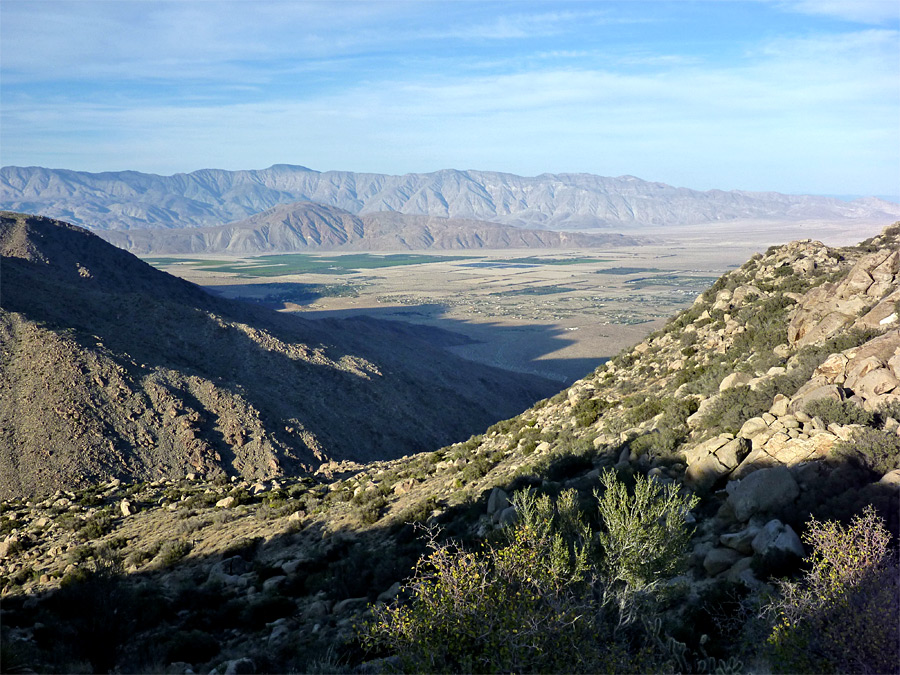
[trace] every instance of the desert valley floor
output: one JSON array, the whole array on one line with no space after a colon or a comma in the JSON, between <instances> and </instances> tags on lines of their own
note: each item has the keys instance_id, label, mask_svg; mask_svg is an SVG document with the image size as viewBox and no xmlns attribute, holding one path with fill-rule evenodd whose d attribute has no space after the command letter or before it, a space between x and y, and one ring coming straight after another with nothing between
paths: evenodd
<instances>
[{"instance_id":1,"label":"desert valley floor","mask_svg":"<svg viewBox=\"0 0 900 675\"><path fill-rule=\"evenodd\" d=\"M335 252L242 258L196 255L146 259L159 268L203 286L226 297L249 299L314 319L359 314L450 331L462 337L448 342L448 349L468 359L569 383L585 375L607 358L636 343L679 310L687 306L719 276L772 244L799 238L821 239L831 245L850 243L879 230L880 225L851 227L812 222L688 227L642 231L648 243L642 246L581 250L534 250L406 252L368 254ZM435 340L447 337L435 331Z\"/></svg>"}]
</instances>

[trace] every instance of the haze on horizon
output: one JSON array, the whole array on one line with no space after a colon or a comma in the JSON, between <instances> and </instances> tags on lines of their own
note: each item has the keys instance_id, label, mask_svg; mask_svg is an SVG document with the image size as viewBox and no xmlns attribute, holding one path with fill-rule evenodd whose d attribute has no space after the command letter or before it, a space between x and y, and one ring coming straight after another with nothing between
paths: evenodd
<instances>
[{"instance_id":1,"label":"haze on horizon","mask_svg":"<svg viewBox=\"0 0 900 675\"><path fill-rule=\"evenodd\" d=\"M4 0L0 8L0 149L2 164L96 171L131 170L168 174L205 168L252 169L279 163L301 164L314 169L399 174L453 168L503 171L523 175L571 172L632 176L695 189L736 189L836 195L881 195L900 201L900 5L894 0L762 0L723 2L399 2L161 1Z\"/></svg>"}]
</instances>

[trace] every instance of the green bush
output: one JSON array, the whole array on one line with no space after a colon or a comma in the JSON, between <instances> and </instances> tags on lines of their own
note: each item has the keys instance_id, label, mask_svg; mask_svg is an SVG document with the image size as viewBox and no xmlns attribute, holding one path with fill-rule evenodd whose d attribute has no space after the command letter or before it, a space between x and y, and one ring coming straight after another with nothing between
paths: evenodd
<instances>
[{"instance_id":1,"label":"green bush","mask_svg":"<svg viewBox=\"0 0 900 675\"><path fill-rule=\"evenodd\" d=\"M160 549L156 559L161 566L168 567L174 564L186 556L192 548L189 542L181 540L172 540L164 543Z\"/></svg>"},{"instance_id":2,"label":"green bush","mask_svg":"<svg viewBox=\"0 0 900 675\"><path fill-rule=\"evenodd\" d=\"M604 493L598 496L600 514L605 529L599 535L605 554L604 568L609 582L622 581L630 591L642 590L653 585L662 578L676 574L683 569L686 563L684 555L691 533L686 524L686 514L700 502L696 496L679 495L677 486L670 484L663 486L653 480L638 475L632 496L623 483L617 480L613 471L609 470L600 475Z\"/></svg>"},{"instance_id":3,"label":"green bush","mask_svg":"<svg viewBox=\"0 0 900 675\"><path fill-rule=\"evenodd\" d=\"M865 427L854 431L848 440L839 442L834 448L833 452L840 457L845 457L858 462L876 474L882 475L894 469L900 468L900 437L894 432Z\"/></svg>"},{"instance_id":4,"label":"green bush","mask_svg":"<svg viewBox=\"0 0 900 675\"><path fill-rule=\"evenodd\" d=\"M814 549L807 561L810 567L799 583L780 582L780 597L768 606L776 620L768 641L773 649L776 666L784 672L900 673L900 569L896 552L889 549L890 534L870 506L846 528L835 522L812 520L803 541Z\"/></svg>"},{"instance_id":5,"label":"green bush","mask_svg":"<svg viewBox=\"0 0 900 675\"><path fill-rule=\"evenodd\" d=\"M857 424L864 425L870 425L875 418L875 414L866 410L854 402L850 401L839 401L832 399L820 399L809 402L804 408L804 412L812 417L819 417L827 424L835 423L841 425Z\"/></svg>"},{"instance_id":6,"label":"green bush","mask_svg":"<svg viewBox=\"0 0 900 675\"><path fill-rule=\"evenodd\" d=\"M85 541L89 541L101 537L111 531L115 525L113 518L109 512L105 511L101 511L87 520L83 526L78 529L77 534L79 538Z\"/></svg>"},{"instance_id":7,"label":"green bush","mask_svg":"<svg viewBox=\"0 0 900 675\"><path fill-rule=\"evenodd\" d=\"M677 495L674 491L640 479L632 495L608 473L603 476L606 492L600 499L600 513L607 530L600 535L606 552L605 564L599 567L592 548L593 534L578 508L578 493L573 490L563 491L556 501L524 490L512 496L519 520L505 531L504 541L495 545L485 543L472 552L454 544L439 543L432 532L429 554L418 561L414 574L400 595L409 597L409 602L373 607L374 620L360 628L360 638L367 650L398 655L404 672L643 672L669 669L674 666L666 652L667 642L659 638L659 624L614 616L620 604L608 602L623 584L633 594L649 590L665 575L681 569L688 535L684 516L697 500ZM593 591L600 570L608 571L611 580L599 595Z\"/></svg>"},{"instance_id":8,"label":"green bush","mask_svg":"<svg viewBox=\"0 0 900 675\"><path fill-rule=\"evenodd\" d=\"M374 608L375 620L362 629L361 639L368 648L385 648L401 657L404 670L415 672L595 672L604 656L594 638L595 630L586 575L589 532L574 510L574 492L562 497L556 510L547 497L537 498L519 492L513 499L520 511L520 524L511 529L506 547L484 546L474 553L453 545L430 542L431 553L419 561L413 578L404 589L413 596L410 604Z\"/></svg>"},{"instance_id":9,"label":"green bush","mask_svg":"<svg viewBox=\"0 0 900 675\"><path fill-rule=\"evenodd\" d=\"M758 416L770 408L773 396L768 389L751 390L748 386L739 386L724 390L703 416L702 421L704 428L711 429L719 433L726 432L737 434L748 419Z\"/></svg>"}]
</instances>

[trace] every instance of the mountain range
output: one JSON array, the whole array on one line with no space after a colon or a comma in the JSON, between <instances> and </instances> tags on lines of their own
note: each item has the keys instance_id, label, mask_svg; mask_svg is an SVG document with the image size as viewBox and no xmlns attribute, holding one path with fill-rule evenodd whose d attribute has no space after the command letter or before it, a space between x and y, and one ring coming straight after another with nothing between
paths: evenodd
<instances>
[{"instance_id":1,"label":"mountain range","mask_svg":"<svg viewBox=\"0 0 900 675\"><path fill-rule=\"evenodd\" d=\"M392 458L459 440L553 392L558 385L538 377L516 374L463 360L444 349L470 340L458 334L363 318L308 321L254 305L213 297L197 286L160 272L80 227L47 218L5 212L0 215L0 475L0 496L36 494L113 477L145 480L194 473L260 477L307 471L333 459L370 460Z\"/></svg>"},{"instance_id":2,"label":"mountain range","mask_svg":"<svg viewBox=\"0 0 900 675\"><path fill-rule=\"evenodd\" d=\"M358 216L383 212L491 222L523 228L576 230L601 228L636 233L643 227L761 220L860 219L890 222L900 217L900 205L871 197L847 202L831 197L743 191L698 191L625 176L614 178L585 174L544 174L531 178L501 172L444 170L421 174L392 175L343 171L320 172L300 166L280 164L261 170L230 171L210 169L165 176L129 171L95 173L34 167L5 166L0 171L0 208L58 218L96 230L208 227L239 221L282 204L306 201L334 207Z\"/></svg>"},{"instance_id":3,"label":"mountain range","mask_svg":"<svg viewBox=\"0 0 900 675\"><path fill-rule=\"evenodd\" d=\"M323 250L364 250L368 251L501 249L512 248L577 248L639 244L642 238L606 232L562 232L511 227L492 222L388 212L355 215L336 207L310 202L297 202L278 205L238 222L212 227L153 229L109 230L97 232L106 240L137 255L208 253L246 255Z\"/></svg>"}]
</instances>

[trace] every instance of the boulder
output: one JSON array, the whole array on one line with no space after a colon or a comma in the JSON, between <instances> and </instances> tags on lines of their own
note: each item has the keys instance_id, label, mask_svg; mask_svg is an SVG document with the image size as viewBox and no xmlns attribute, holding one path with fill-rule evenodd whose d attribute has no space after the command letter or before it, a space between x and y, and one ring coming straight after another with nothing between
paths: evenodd
<instances>
[{"instance_id":1,"label":"boulder","mask_svg":"<svg viewBox=\"0 0 900 675\"><path fill-rule=\"evenodd\" d=\"M704 559L703 564L704 568L710 576L714 576L730 568L743 557L741 553L731 548L723 548L714 548L707 553Z\"/></svg>"},{"instance_id":2,"label":"boulder","mask_svg":"<svg viewBox=\"0 0 900 675\"><path fill-rule=\"evenodd\" d=\"M790 399L782 394L778 394L773 398L773 403L769 411L771 414L777 417L781 417L788 414L788 411L790 403Z\"/></svg>"},{"instance_id":3,"label":"boulder","mask_svg":"<svg viewBox=\"0 0 900 675\"><path fill-rule=\"evenodd\" d=\"M228 496L216 502L215 506L221 508L229 508L235 505L236 499L232 496Z\"/></svg>"},{"instance_id":4,"label":"boulder","mask_svg":"<svg viewBox=\"0 0 900 675\"><path fill-rule=\"evenodd\" d=\"M754 552L759 555L766 556L776 553L787 554L792 554L800 558L805 557L805 551L799 538L792 528L774 518L764 525L753 539L751 545Z\"/></svg>"},{"instance_id":5,"label":"boulder","mask_svg":"<svg viewBox=\"0 0 900 675\"><path fill-rule=\"evenodd\" d=\"M498 521L501 526L505 527L514 524L517 519L517 513L514 506L509 506L500 512L499 520Z\"/></svg>"},{"instance_id":6,"label":"boulder","mask_svg":"<svg viewBox=\"0 0 900 675\"><path fill-rule=\"evenodd\" d=\"M730 482L727 487L728 496L727 500L731 506L737 519L745 523L753 514L775 511L793 502L799 494L799 487L788 469L782 465L769 468L762 468L737 481Z\"/></svg>"},{"instance_id":7,"label":"boulder","mask_svg":"<svg viewBox=\"0 0 900 675\"><path fill-rule=\"evenodd\" d=\"M873 398L891 392L900 385L900 381L889 368L878 368L868 372L861 377L852 379L852 385L849 379L847 385L854 393L866 399Z\"/></svg>"},{"instance_id":8,"label":"boulder","mask_svg":"<svg viewBox=\"0 0 900 675\"><path fill-rule=\"evenodd\" d=\"M502 511L509 506L509 501L507 493L502 488L495 487L490 494L487 506L487 511L488 515L493 515Z\"/></svg>"},{"instance_id":9,"label":"boulder","mask_svg":"<svg viewBox=\"0 0 900 675\"><path fill-rule=\"evenodd\" d=\"M752 542L758 533L760 528L754 525L749 525L744 529L735 533L730 533L722 534L719 539L720 543L724 546L735 550L746 555L752 555L753 551Z\"/></svg>"},{"instance_id":10,"label":"boulder","mask_svg":"<svg viewBox=\"0 0 900 675\"><path fill-rule=\"evenodd\" d=\"M391 587L386 590L378 595L377 601L382 602L389 602L395 598L399 595L401 589L401 585L399 581L394 583Z\"/></svg>"},{"instance_id":11,"label":"boulder","mask_svg":"<svg viewBox=\"0 0 900 675\"><path fill-rule=\"evenodd\" d=\"M700 490L707 490L720 478L728 474L733 467L727 467L720 461L715 454L708 454L706 457L689 465L685 473L685 479L686 483Z\"/></svg>"},{"instance_id":12,"label":"boulder","mask_svg":"<svg viewBox=\"0 0 900 675\"><path fill-rule=\"evenodd\" d=\"M224 675L251 675L258 672L255 662L251 659L246 657L229 661L225 664Z\"/></svg>"},{"instance_id":13,"label":"boulder","mask_svg":"<svg viewBox=\"0 0 900 675\"><path fill-rule=\"evenodd\" d=\"M735 372L726 376L721 382L719 386L719 393L734 387L747 385L753 378L753 376L747 373Z\"/></svg>"},{"instance_id":14,"label":"boulder","mask_svg":"<svg viewBox=\"0 0 900 675\"><path fill-rule=\"evenodd\" d=\"M900 469L895 469L885 474L884 474L878 482L880 484L891 486L900 489Z\"/></svg>"},{"instance_id":15,"label":"boulder","mask_svg":"<svg viewBox=\"0 0 900 675\"><path fill-rule=\"evenodd\" d=\"M745 438L735 438L720 447L713 453L720 463L730 470L736 468L748 455L751 450L751 445Z\"/></svg>"},{"instance_id":16,"label":"boulder","mask_svg":"<svg viewBox=\"0 0 900 675\"><path fill-rule=\"evenodd\" d=\"M286 581L287 577L283 575L278 575L270 577L263 582L262 587L263 592L271 592L276 590Z\"/></svg>"},{"instance_id":17,"label":"boulder","mask_svg":"<svg viewBox=\"0 0 900 675\"><path fill-rule=\"evenodd\" d=\"M791 401L790 410L797 412L803 411L810 402L822 399L829 399L837 401L844 401L844 393L840 386L824 384L805 391L801 388Z\"/></svg>"},{"instance_id":18,"label":"boulder","mask_svg":"<svg viewBox=\"0 0 900 675\"><path fill-rule=\"evenodd\" d=\"M725 574L725 578L732 583L741 583L750 588L759 588L762 584L754 575L752 568L753 559L750 557L746 557L737 561Z\"/></svg>"},{"instance_id":19,"label":"boulder","mask_svg":"<svg viewBox=\"0 0 900 675\"><path fill-rule=\"evenodd\" d=\"M694 447L683 452L687 464L690 465L703 459L731 441L734 437L730 434L723 434L707 440Z\"/></svg>"},{"instance_id":20,"label":"boulder","mask_svg":"<svg viewBox=\"0 0 900 675\"><path fill-rule=\"evenodd\" d=\"M133 512L131 503L127 499L123 499L119 505L122 516L125 517L132 516Z\"/></svg>"}]
</instances>

